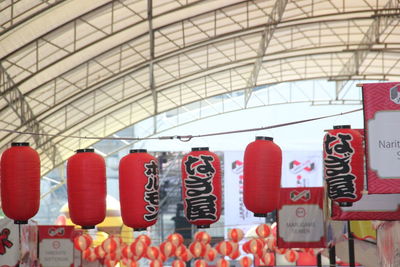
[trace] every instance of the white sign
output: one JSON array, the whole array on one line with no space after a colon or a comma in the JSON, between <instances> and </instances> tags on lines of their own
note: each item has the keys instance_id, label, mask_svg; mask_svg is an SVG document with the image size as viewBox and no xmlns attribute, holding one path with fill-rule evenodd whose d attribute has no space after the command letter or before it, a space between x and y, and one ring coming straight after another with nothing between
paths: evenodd
<instances>
[{"instance_id":1,"label":"white sign","mask_svg":"<svg viewBox=\"0 0 400 267\"><path fill-rule=\"evenodd\" d=\"M40 243L39 247L40 255L40 263L42 267L66 267L70 266L73 262L74 258L73 251L73 242L69 239L43 239Z\"/></svg>"},{"instance_id":2,"label":"white sign","mask_svg":"<svg viewBox=\"0 0 400 267\"><path fill-rule=\"evenodd\" d=\"M318 205L284 205L280 211L279 209L279 218L286 218L283 220L279 220L279 235L284 241L289 242L319 242L324 235L324 228L323 213L321 209Z\"/></svg>"},{"instance_id":3,"label":"white sign","mask_svg":"<svg viewBox=\"0 0 400 267\"><path fill-rule=\"evenodd\" d=\"M14 221L8 218L0 219L0 266L4 265L7 266L14 266L18 263L19 257L19 253L20 249L19 242L18 225L14 224Z\"/></svg>"},{"instance_id":4,"label":"white sign","mask_svg":"<svg viewBox=\"0 0 400 267\"><path fill-rule=\"evenodd\" d=\"M400 128L400 111L380 111L375 113L375 119L368 120L368 151L370 168L376 171L380 178L400 178L400 134L399 136Z\"/></svg>"}]
</instances>

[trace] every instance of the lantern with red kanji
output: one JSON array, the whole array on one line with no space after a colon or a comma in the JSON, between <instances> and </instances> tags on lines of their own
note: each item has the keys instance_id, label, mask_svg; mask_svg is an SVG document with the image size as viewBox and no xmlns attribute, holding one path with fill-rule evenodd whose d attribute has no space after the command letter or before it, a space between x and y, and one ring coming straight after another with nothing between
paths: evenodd
<instances>
[{"instance_id":1,"label":"lantern with red kanji","mask_svg":"<svg viewBox=\"0 0 400 267\"><path fill-rule=\"evenodd\" d=\"M79 149L76 154L69 158L67 164L67 179L68 199L69 211L71 219L74 224L81 225L83 229L91 229L104 220L106 215L106 171L104 159L99 155L94 153L94 149Z\"/></svg>"},{"instance_id":2,"label":"lantern with red kanji","mask_svg":"<svg viewBox=\"0 0 400 267\"><path fill-rule=\"evenodd\" d=\"M273 142L273 138L269 137L256 137L255 141L249 144L246 148L244 156L243 178L244 184L243 193L244 199L244 203L247 209L253 212L255 217L266 217L268 213L277 209L279 201L280 193L281 174L282 154L280 147Z\"/></svg>"},{"instance_id":3,"label":"lantern with red kanji","mask_svg":"<svg viewBox=\"0 0 400 267\"><path fill-rule=\"evenodd\" d=\"M327 186L327 192L330 199L336 202L341 206L352 206L353 203L361 199L364 185L364 159L363 138L359 131L353 129L348 125L344 125L342 126L334 126L333 130L329 130L324 137L324 148L323 152L324 166L324 176Z\"/></svg>"},{"instance_id":4,"label":"lantern with red kanji","mask_svg":"<svg viewBox=\"0 0 400 267\"><path fill-rule=\"evenodd\" d=\"M133 228L137 231L141 231L146 230L147 227L154 225L157 221L159 206L159 173L157 159L148 153L146 149L136 149L130 150L130 154L122 158L119 165L119 184L120 194L121 216L125 225Z\"/></svg>"},{"instance_id":5,"label":"lantern with red kanji","mask_svg":"<svg viewBox=\"0 0 400 267\"><path fill-rule=\"evenodd\" d=\"M219 157L214 153L210 152L208 148L192 148L191 152L183 157L181 169L182 169L182 196L184 204L184 212L187 219L191 224L197 225L198 228L209 228L210 224L214 223L219 220L221 209L221 169Z\"/></svg>"},{"instance_id":6,"label":"lantern with red kanji","mask_svg":"<svg viewBox=\"0 0 400 267\"><path fill-rule=\"evenodd\" d=\"M40 204L40 158L37 152L29 146L29 143L12 143L10 148L4 151L1 158L1 198L2 208L6 216L14 220L14 223L19 224L26 224L30 218L36 215Z\"/></svg>"}]
</instances>

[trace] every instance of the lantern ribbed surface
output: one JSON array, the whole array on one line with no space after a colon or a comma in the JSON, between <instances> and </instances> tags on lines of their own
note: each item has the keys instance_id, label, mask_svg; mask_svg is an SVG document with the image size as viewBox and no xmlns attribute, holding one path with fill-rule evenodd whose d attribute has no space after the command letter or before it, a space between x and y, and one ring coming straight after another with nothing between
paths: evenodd
<instances>
[{"instance_id":1,"label":"lantern ribbed surface","mask_svg":"<svg viewBox=\"0 0 400 267\"><path fill-rule=\"evenodd\" d=\"M81 226L85 229L89 229L100 223L105 219L106 213L106 172L104 159L99 155L95 153L93 149L80 149L76 154L69 158L67 165L67 176L68 202L70 217L73 223Z\"/></svg>"},{"instance_id":2,"label":"lantern ribbed surface","mask_svg":"<svg viewBox=\"0 0 400 267\"><path fill-rule=\"evenodd\" d=\"M157 222L159 206L159 173L157 159L142 149L131 150L130 153L121 159L119 167L119 188L120 196L121 214L124 224L132 228L136 231L146 230L146 228L153 225Z\"/></svg>"},{"instance_id":3,"label":"lantern ribbed surface","mask_svg":"<svg viewBox=\"0 0 400 267\"><path fill-rule=\"evenodd\" d=\"M14 222L20 224L27 223L29 219L36 215L40 205L40 158L37 152L29 146L29 143L12 143L11 147L3 152L1 159L1 192L2 208L6 216L14 220Z\"/></svg>"},{"instance_id":4,"label":"lantern ribbed surface","mask_svg":"<svg viewBox=\"0 0 400 267\"><path fill-rule=\"evenodd\" d=\"M247 209L253 212L256 217L265 217L268 213L277 209L280 195L281 174L282 156L282 152L279 146L273 142L273 139L269 137L257 137L256 140L249 144L246 148L244 156L243 179L244 186L243 191L244 203Z\"/></svg>"},{"instance_id":5,"label":"lantern ribbed surface","mask_svg":"<svg viewBox=\"0 0 400 267\"><path fill-rule=\"evenodd\" d=\"M201 147L197 148L192 148L192 151L184 156L182 160L181 170L182 174L182 196L184 204L184 213L187 220L192 224L197 225L197 228L209 228L211 224L216 222L220 219L221 209L221 166L219 158L215 153L211 152L205 147Z\"/></svg>"},{"instance_id":6,"label":"lantern ribbed surface","mask_svg":"<svg viewBox=\"0 0 400 267\"><path fill-rule=\"evenodd\" d=\"M348 125L342 125L340 126L334 126L333 129L328 131L324 137L323 151L324 179L327 185L327 192L330 199L336 202L341 206L352 206L353 203L361 199L364 186L364 156L363 137L359 130L353 129Z\"/></svg>"}]
</instances>

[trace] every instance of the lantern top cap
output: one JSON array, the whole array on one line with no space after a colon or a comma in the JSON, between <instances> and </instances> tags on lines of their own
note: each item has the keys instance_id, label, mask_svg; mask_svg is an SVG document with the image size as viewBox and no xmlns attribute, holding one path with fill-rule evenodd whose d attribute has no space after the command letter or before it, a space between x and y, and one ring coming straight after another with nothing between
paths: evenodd
<instances>
[{"instance_id":1,"label":"lantern top cap","mask_svg":"<svg viewBox=\"0 0 400 267\"><path fill-rule=\"evenodd\" d=\"M128 152L131 153L145 153L148 151L145 149L132 149Z\"/></svg>"},{"instance_id":2,"label":"lantern top cap","mask_svg":"<svg viewBox=\"0 0 400 267\"><path fill-rule=\"evenodd\" d=\"M88 148L84 149L80 149L76 150L76 153L93 152L94 152L94 149L92 148Z\"/></svg>"},{"instance_id":3,"label":"lantern top cap","mask_svg":"<svg viewBox=\"0 0 400 267\"><path fill-rule=\"evenodd\" d=\"M29 146L29 142L12 142L11 145L12 147L21 146Z\"/></svg>"},{"instance_id":4,"label":"lantern top cap","mask_svg":"<svg viewBox=\"0 0 400 267\"><path fill-rule=\"evenodd\" d=\"M196 147L192 148L192 151L209 151L209 148L207 147Z\"/></svg>"},{"instance_id":5,"label":"lantern top cap","mask_svg":"<svg viewBox=\"0 0 400 267\"><path fill-rule=\"evenodd\" d=\"M256 136L256 140L262 140L273 141L273 137L260 136Z\"/></svg>"},{"instance_id":6,"label":"lantern top cap","mask_svg":"<svg viewBox=\"0 0 400 267\"><path fill-rule=\"evenodd\" d=\"M349 125L337 125L332 127L334 128L332 129L351 129L351 126Z\"/></svg>"}]
</instances>

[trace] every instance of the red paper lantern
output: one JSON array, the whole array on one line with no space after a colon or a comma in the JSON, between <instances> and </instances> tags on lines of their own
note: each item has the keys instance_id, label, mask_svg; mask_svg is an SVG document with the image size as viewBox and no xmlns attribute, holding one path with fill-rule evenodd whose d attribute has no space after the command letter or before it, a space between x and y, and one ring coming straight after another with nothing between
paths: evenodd
<instances>
[{"instance_id":1,"label":"red paper lantern","mask_svg":"<svg viewBox=\"0 0 400 267\"><path fill-rule=\"evenodd\" d=\"M120 245L116 238L113 236L111 236L102 242L102 248L106 254L113 253L118 249Z\"/></svg>"},{"instance_id":2,"label":"red paper lantern","mask_svg":"<svg viewBox=\"0 0 400 267\"><path fill-rule=\"evenodd\" d=\"M135 239L141 241L146 245L149 246L151 245L151 238L149 236L142 234L140 235Z\"/></svg>"},{"instance_id":3,"label":"red paper lantern","mask_svg":"<svg viewBox=\"0 0 400 267\"><path fill-rule=\"evenodd\" d=\"M275 264L275 258L274 253L266 252L268 253L265 253L261 259L264 263L265 265L270 266L274 266Z\"/></svg>"},{"instance_id":4,"label":"red paper lantern","mask_svg":"<svg viewBox=\"0 0 400 267\"><path fill-rule=\"evenodd\" d=\"M91 229L104 220L106 215L106 171L104 159L99 155L94 153L94 149L79 149L75 155L69 158L67 165L67 179L68 199L70 218L74 224L81 225L83 229Z\"/></svg>"},{"instance_id":5,"label":"red paper lantern","mask_svg":"<svg viewBox=\"0 0 400 267\"><path fill-rule=\"evenodd\" d=\"M150 267L161 267L163 266L163 262L161 260L155 259L153 260L151 260L150 263Z\"/></svg>"},{"instance_id":6,"label":"red paper lantern","mask_svg":"<svg viewBox=\"0 0 400 267\"><path fill-rule=\"evenodd\" d=\"M351 129L349 125L344 125L342 126L333 126L334 129L328 131L324 138L324 147L323 151L324 163L324 176L327 186L327 190L329 198L337 203L341 206L352 206L352 203L358 201L362 196L362 192L364 185L364 159L363 138L358 130Z\"/></svg>"},{"instance_id":7,"label":"red paper lantern","mask_svg":"<svg viewBox=\"0 0 400 267\"><path fill-rule=\"evenodd\" d=\"M160 251L164 254L166 258L173 257L171 256L175 255L176 246L171 242L169 241L165 241L160 244Z\"/></svg>"},{"instance_id":8,"label":"red paper lantern","mask_svg":"<svg viewBox=\"0 0 400 267\"><path fill-rule=\"evenodd\" d=\"M83 235L77 236L74 239L74 246L77 250L82 251L87 250L85 249L89 248L92 243L92 237L88 234L81 234Z\"/></svg>"},{"instance_id":9,"label":"red paper lantern","mask_svg":"<svg viewBox=\"0 0 400 267\"><path fill-rule=\"evenodd\" d=\"M199 259L195 261L194 264L195 267L207 267L208 265L206 261L201 259Z\"/></svg>"},{"instance_id":10,"label":"red paper lantern","mask_svg":"<svg viewBox=\"0 0 400 267\"><path fill-rule=\"evenodd\" d=\"M182 196L184 204L184 212L187 219L191 224L197 225L198 228L209 228L210 224L214 223L219 220L221 209L221 173L220 160L216 154L208 151L208 148L192 148L191 152L183 157L181 169L182 169Z\"/></svg>"},{"instance_id":11,"label":"red paper lantern","mask_svg":"<svg viewBox=\"0 0 400 267\"><path fill-rule=\"evenodd\" d=\"M137 239L130 245L130 249L134 256L137 256L139 259L143 257L146 252L148 247L147 244L142 241L138 239Z\"/></svg>"},{"instance_id":12,"label":"red paper lantern","mask_svg":"<svg viewBox=\"0 0 400 267\"><path fill-rule=\"evenodd\" d=\"M118 262L117 260L105 259L104 261L104 265L108 267L114 267L116 266Z\"/></svg>"},{"instance_id":13,"label":"red paper lantern","mask_svg":"<svg viewBox=\"0 0 400 267\"><path fill-rule=\"evenodd\" d=\"M159 256L160 252L158 248L154 246L151 246L147 248L145 255L145 257L151 260L157 260Z\"/></svg>"},{"instance_id":14,"label":"red paper lantern","mask_svg":"<svg viewBox=\"0 0 400 267\"><path fill-rule=\"evenodd\" d=\"M26 224L30 218L34 217L38 211L40 203L40 158L37 152L29 146L29 143L12 143L10 148L4 151L1 158L1 198L2 208L6 216L14 220L14 223L19 224Z\"/></svg>"},{"instance_id":15,"label":"red paper lantern","mask_svg":"<svg viewBox=\"0 0 400 267\"><path fill-rule=\"evenodd\" d=\"M219 267L229 267L230 265L229 266L229 261L226 260L222 258L220 259L218 259L216 266Z\"/></svg>"},{"instance_id":16,"label":"red paper lantern","mask_svg":"<svg viewBox=\"0 0 400 267\"><path fill-rule=\"evenodd\" d=\"M236 260L237 258L241 256L240 250L237 248L236 250L235 248L229 256L232 260Z\"/></svg>"},{"instance_id":17,"label":"red paper lantern","mask_svg":"<svg viewBox=\"0 0 400 267\"><path fill-rule=\"evenodd\" d=\"M294 250L289 249L289 251L288 249L284 255L285 259L290 262L294 262L297 261L297 260L299 256L298 252Z\"/></svg>"},{"instance_id":18,"label":"red paper lantern","mask_svg":"<svg viewBox=\"0 0 400 267\"><path fill-rule=\"evenodd\" d=\"M261 238L266 238L271 234L271 230L269 226L270 225L264 224L259 224L261 225L257 226L256 230L256 234Z\"/></svg>"},{"instance_id":19,"label":"red paper lantern","mask_svg":"<svg viewBox=\"0 0 400 267\"><path fill-rule=\"evenodd\" d=\"M242 267L248 267L252 265L252 261L250 257L246 256L245 256L241 258L239 262Z\"/></svg>"},{"instance_id":20,"label":"red paper lantern","mask_svg":"<svg viewBox=\"0 0 400 267\"><path fill-rule=\"evenodd\" d=\"M102 247L103 246L99 245L95 247L94 251L98 259L103 259L105 257L106 253Z\"/></svg>"},{"instance_id":21,"label":"red paper lantern","mask_svg":"<svg viewBox=\"0 0 400 267\"><path fill-rule=\"evenodd\" d=\"M178 233L172 233L174 234L170 234L167 238L167 240L171 242L177 247L182 244L183 244L184 239L182 235Z\"/></svg>"},{"instance_id":22,"label":"red paper lantern","mask_svg":"<svg viewBox=\"0 0 400 267\"><path fill-rule=\"evenodd\" d=\"M221 241L216 245L216 249L219 254L223 256L227 256L232 253L234 248L230 241Z\"/></svg>"},{"instance_id":23,"label":"red paper lantern","mask_svg":"<svg viewBox=\"0 0 400 267\"><path fill-rule=\"evenodd\" d=\"M251 239L249 242L249 251L254 255L258 255L256 256L261 257L262 255L264 244L264 242L262 240L258 239Z\"/></svg>"},{"instance_id":24,"label":"red paper lantern","mask_svg":"<svg viewBox=\"0 0 400 267\"><path fill-rule=\"evenodd\" d=\"M228 234L228 239L232 241L237 243L238 242L242 240L244 236L244 232L241 229L237 228L232 228L234 229L229 229Z\"/></svg>"},{"instance_id":25,"label":"red paper lantern","mask_svg":"<svg viewBox=\"0 0 400 267\"><path fill-rule=\"evenodd\" d=\"M128 259L132 259L133 257L133 252L131 250L131 246L124 246L122 249L122 254L124 258Z\"/></svg>"},{"instance_id":26,"label":"red paper lantern","mask_svg":"<svg viewBox=\"0 0 400 267\"><path fill-rule=\"evenodd\" d=\"M192 259L193 257L193 256L189 250L187 248L186 250L179 254L178 259L182 260L186 262Z\"/></svg>"},{"instance_id":27,"label":"red paper lantern","mask_svg":"<svg viewBox=\"0 0 400 267\"><path fill-rule=\"evenodd\" d=\"M92 262L98 259L97 258L97 257L94 251L94 248L87 248L87 249L83 251L82 256L85 259L90 262Z\"/></svg>"},{"instance_id":28,"label":"red paper lantern","mask_svg":"<svg viewBox=\"0 0 400 267\"><path fill-rule=\"evenodd\" d=\"M186 263L184 261L180 260L174 260L172 263L172 267L186 267Z\"/></svg>"},{"instance_id":29,"label":"red paper lantern","mask_svg":"<svg viewBox=\"0 0 400 267\"><path fill-rule=\"evenodd\" d=\"M130 227L137 231L141 231L146 230L147 227L154 225L157 221L159 206L159 173L157 159L151 155L144 149L136 149L130 150L130 154L122 158L119 165L119 184L120 194L121 214L124 224Z\"/></svg>"},{"instance_id":30,"label":"red paper lantern","mask_svg":"<svg viewBox=\"0 0 400 267\"><path fill-rule=\"evenodd\" d=\"M248 145L245 150L244 159L243 175L244 185L243 191L244 203L247 209L253 212L255 217L266 217L267 213L271 212L277 209L279 201L280 193L281 174L282 154L280 147L273 142L273 138L269 137L256 137L256 140Z\"/></svg>"},{"instance_id":31,"label":"red paper lantern","mask_svg":"<svg viewBox=\"0 0 400 267\"><path fill-rule=\"evenodd\" d=\"M215 260L216 257L218 252L215 250L217 249L211 248L207 250L204 256L204 257L206 260L211 262Z\"/></svg>"},{"instance_id":32,"label":"red paper lantern","mask_svg":"<svg viewBox=\"0 0 400 267\"><path fill-rule=\"evenodd\" d=\"M181 254L187 251L187 247L183 244L182 244L178 246L177 245L175 252L175 256L179 257Z\"/></svg>"},{"instance_id":33,"label":"red paper lantern","mask_svg":"<svg viewBox=\"0 0 400 267\"><path fill-rule=\"evenodd\" d=\"M189 249L194 258L203 257L205 257L204 256L206 252L206 247L203 243L196 241L194 242L193 242L189 245Z\"/></svg>"},{"instance_id":34,"label":"red paper lantern","mask_svg":"<svg viewBox=\"0 0 400 267\"><path fill-rule=\"evenodd\" d=\"M206 245L210 243L211 239L210 233L209 235L208 233L203 231L199 231L194 234L194 238L195 240L200 242Z\"/></svg>"},{"instance_id":35,"label":"red paper lantern","mask_svg":"<svg viewBox=\"0 0 400 267\"><path fill-rule=\"evenodd\" d=\"M125 267L139 267L140 265L137 261L133 260L128 260L125 265L127 266Z\"/></svg>"}]
</instances>

